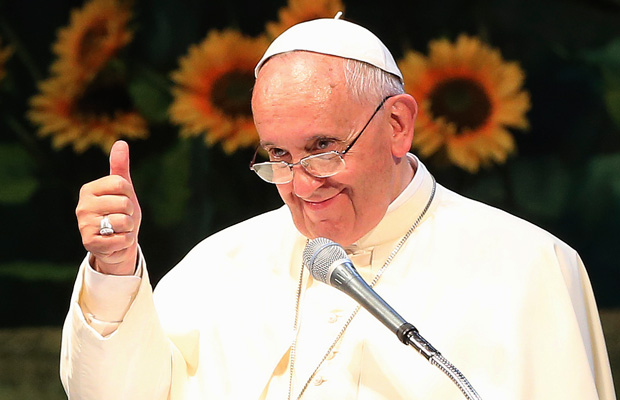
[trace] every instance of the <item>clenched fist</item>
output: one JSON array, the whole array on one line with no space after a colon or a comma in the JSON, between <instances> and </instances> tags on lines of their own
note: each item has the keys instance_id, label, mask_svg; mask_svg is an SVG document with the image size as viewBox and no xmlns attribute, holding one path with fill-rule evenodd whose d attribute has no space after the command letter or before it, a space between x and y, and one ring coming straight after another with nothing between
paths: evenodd
<instances>
[{"instance_id":1,"label":"clenched fist","mask_svg":"<svg viewBox=\"0 0 620 400\"><path fill-rule=\"evenodd\" d=\"M141 211L130 176L129 157L129 149L127 143L123 141L117 141L113 146L110 153L110 175L86 184L81 188L76 213L79 228L84 246L91 254L91 265L98 271L105 274L120 275L134 274L137 257L137 243L138 233L141 221ZM103 216L107 216L114 230L112 235L100 235L100 226Z\"/></svg>"}]
</instances>

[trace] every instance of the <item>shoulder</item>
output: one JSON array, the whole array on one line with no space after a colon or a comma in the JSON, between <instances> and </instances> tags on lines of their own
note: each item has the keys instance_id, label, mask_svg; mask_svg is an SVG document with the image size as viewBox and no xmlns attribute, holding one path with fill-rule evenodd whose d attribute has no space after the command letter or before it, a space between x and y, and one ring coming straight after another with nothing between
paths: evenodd
<instances>
[{"instance_id":1,"label":"shoulder","mask_svg":"<svg viewBox=\"0 0 620 400\"><path fill-rule=\"evenodd\" d=\"M440 187L439 202L435 216L439 221L451 226L453 230L475 234L479 241L492 241L503 240L508 241L513 246L517 246L521 243L528 245L535 243L554 243L559 245L566 246L564 242L549 232L524 219L493 206L463 196L443 187Z\"/></svg>"},{"instance_id":2,"label":"shoulder","mask_svg":"<svg viewBox=\"0 0 620 400\"><path fill-rule=\"evenodd\" d=\"M284 248L286 243L294 241L299 235L292 221L288 207L283 206L275 210L264 213L226 228L204 239L188 252L186 256L161 280L157 287L164 285L168 282L181 280L185 282L187 277L194 277L208 274L212 278L216 275L226 273L235 267L248 268L263 260L276 258L279 249Z\"/></svg>"},{"instance_id":3,"label":"shoulder","mask_svg":"<svg viewBox=\"0 0 620 400\"><path fill-rule=\"evenodd\" d=\"M434 215L436 239L445 242L455 252L467 255L478 261L482 259L488 261L495 260L496 265L503 264L526 271L529 267L539 271L541 267L556 270L561 264L563 269L575 270L570 274L575 272L581 262L577 253L574 249L553 234L519 217L495 207L465 197L442 187L439 192L438 202Z\"/></svg>"},{"instance_id":4,"label":"shoulder","mask_svg":"<svg viewBox=\"0 0 620 400\"><path fill-rule=\"evenodd\" d=\"M228 227L206 238L193 248L190 253L195 252L200 252L206 249L216 249L220 252L225 249L231 248L244 247L254 244L259 246L268 243L272 243L275 239L291 229L295 229L288 207L284 206L279 208L256 216Z\"/></svg>"},{"instance_id":5,"label":"shoulder","mask_svg":"<svg viewBox=\"0 0 620 400\"><path fill-rule=\"evenodd\" d=\"M510 276L512 288L522 285L530 285L534 282L546 282L547 288L554 282L565 290L580 287L587 277L584 273L585 267L576 250L551 233L521 218L495 207L465 197L442 187L438 191L438 199L431 226L433 231L428 240L435 248L444 249L439 253L435 253L434 257L457 265L467 273L487 279L493 276L502 279Z\"/></svg>"}]
</instances>

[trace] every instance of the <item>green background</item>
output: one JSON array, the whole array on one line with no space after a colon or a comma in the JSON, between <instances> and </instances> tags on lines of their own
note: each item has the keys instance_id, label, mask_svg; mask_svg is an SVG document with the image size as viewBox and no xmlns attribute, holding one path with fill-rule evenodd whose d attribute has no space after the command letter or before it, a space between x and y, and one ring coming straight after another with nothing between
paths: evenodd
<instances>
[{"instance_id":1,"label":"green background","mask_svg":"<svg viewBox=\"0 0 620 400\"><path fill-rule=\"evenodd\" d=\"M443 37L454 39L461 33L475 35L501 51L504 59L519 62L526 74L525 89L531 93L530 131L515 133L518 151L506 164L470 174L455 167L428 165L440 183L463 194L502 208L545 228L578 250L588 269L601 312L613 365L619 366L620 305L618 252L620 217L620 0L461 1L393 1L387 2L345 1L345 17L375 31L399 60L408 48L427 54L428 42ZM83 5L81 1L0 0L0 38L17 49L6 65L8 74L0 83L0 267L0 399L63 399L57 376L59 330L65 314L76 269L84 254L74 215L80 185L108 173L106 154L95 148L78 155L69 148L53 150L49 140L36 137L36 128L25 118L29 98L37 93L36 82L47 77L57 30L68 24L70 9ZM166 111L171 101L169 77L190 45L200 43L211 29L235 28L250 36L262 33L266 22L278 20L277 11L286 1L137 0L133 6L135 38L120 56L127 75L127 93L149 120L150 138L131 142L132 174L144 213L140 240L155 282L200 240L217 230L282 204L274 188L258 179L246 168L254 149L246 149L226 156L218 145L208 149L200 138L180 140L177 127L170 123Z\"/></svg>"}]
</instances>

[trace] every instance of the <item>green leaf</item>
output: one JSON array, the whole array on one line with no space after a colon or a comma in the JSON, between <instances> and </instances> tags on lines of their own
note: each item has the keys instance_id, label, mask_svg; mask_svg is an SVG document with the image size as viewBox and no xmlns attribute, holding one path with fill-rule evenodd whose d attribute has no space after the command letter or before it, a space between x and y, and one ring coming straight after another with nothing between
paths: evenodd
<instances>
[{"instance_id":1,"label":"green leaf","mask_svg":"<svg viewBox=\"0 0 620 400\"><path fill-rule=\"evenodd\" d=\"M59 282L68 281L73 281L77 275L78 265L71 265L42 262L25 262L14 262L0 265L0 278L5 277L10 277L32 281L38 281L42 280Z\"/></svg>"},{"instance_id":2,"label":"green leaf","mask_svg":"<svg viewBox=\"0 0 620 400\"><path fill-rule=\"evenodd\" d=\"M618 37L609 42L608 44L598 49L585 52L583 57L590 62L598 65L602 67L609 67L620 66L620 37Z\"/></svg>"},{"instance_id":3,"label":"green leaf","mask_svg":"<svg viewBox=\"0 0 620 400\"><path fill-rule=\"evenodd\" d=\"M620 87L614 89L608 89L604 97L606 106L609 113L616 127L620 128Z\"/></svg>"},{"instance_id":4,"label":"green leaf","mask_svg":"<svg viewBox=\"0 0 620 400\"><path fill-rule=\"evenodd\" d=\"M9 204L17 204L27 202L39 186L38 180L34 176L35 163L23 147L15 144L0 144L0 203Z\"/></svg>"},{"instance_id":5,"label":"green leaf","mask_svg":"<svg viewBox=\"0 0 620 400\"><path fill-rule=\"evenodd\" d=\"M182 220L185 215L191 192L189 185L190 167L190 141L181 139L162 156L153 157L140 164L136 171L136 183L138 196L147 207L150 214L155 223L161 227L168 227Z\"/></svg>"},{"instance_id":6,"label":"green leaf","mask_svg":"<svg viewBox=\"0 0 620 400\"><path fill-rule=\"evenodd\" d=\"M498 205L503 203L506 199L506 187L501 175L496 168L486 171L480 171L474 179L461 189L458 189L466 196L480 201L487 204Z\"/></svg>"},{"instance_id":7,"label":"green leaf","mask_svg":"<svg viewBox=\"0 0 620 400\"><path fill-rule=\"evenodd\" d=\"M591 51L585 54L585 58L590 62L596 65L601 70L603 94L606 107L609 114L615 125L620 129L620 38L616 38L607 45L597 50Z\"/></svg>"},{"instance_id":8,"label":"green leaf","mask_svg":"<svg viewBox=\"0 0 620 400\"><path fill-rule=\"evenodd\" d=\"M594 225L615 215L619 215L620 207L620 154L610 154L597 156L585 167L586 175L584 179L582 193L580 198L583 210L583 216L589 224Z\"/></svg>"},{"instance_id":9,"label":"green leaf","mask_svg":"<svg viewBox=\"0 0 620 400\"><path fill-rule=\"evenodd\" d=\"M162 87L161 80L153 76L151 72L144 70L134 78L129 84L128 90L134 104L141 114L151 121L157 123L165 122L168 116L167 112L170 102L170 97L167 87Z\"/></svg>"},{"instance_id":10,"label":"green leaf","mask_svg":"<svg viewBox=\"0 0 620 400\"><path fill-rule=\"evenodd\" d=\"M531 215L544 218L556 219L564 212L570 198L569 193L571 186L571 177L570 172L564 163L557 157L539 157L541 158L520 159L512 165L510 171L513 187L514 199L519 208Z\"/></svg>"}]
</instances>

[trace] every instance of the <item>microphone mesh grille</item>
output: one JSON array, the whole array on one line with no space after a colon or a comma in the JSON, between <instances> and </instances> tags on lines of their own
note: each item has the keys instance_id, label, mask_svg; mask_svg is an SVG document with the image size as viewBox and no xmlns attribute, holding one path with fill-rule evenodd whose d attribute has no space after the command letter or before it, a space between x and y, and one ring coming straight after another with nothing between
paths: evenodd
<instances>
[{"instance_id":1,"label":"microphone mesh grille","mask_svg":"<svg viewBox=\"0 0 620 400\"><path fill-rule=\"evenodd\" d=\"M314 278L324 283L329 284L329 267L337 260L348 258L344 250L340 245L326 238L319 237L309 241L304 250L303 255L304 263Z\"/></svg>"}]
</instances>

